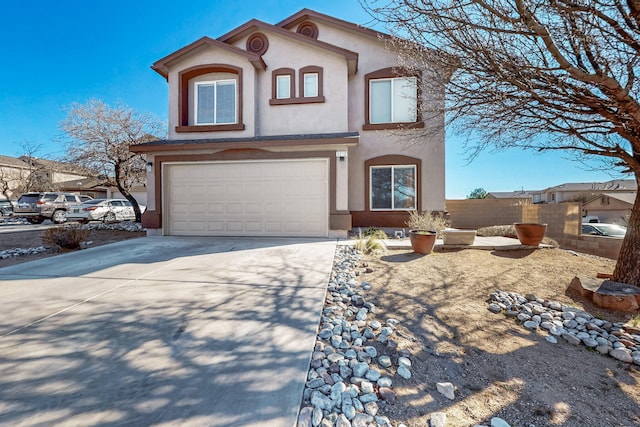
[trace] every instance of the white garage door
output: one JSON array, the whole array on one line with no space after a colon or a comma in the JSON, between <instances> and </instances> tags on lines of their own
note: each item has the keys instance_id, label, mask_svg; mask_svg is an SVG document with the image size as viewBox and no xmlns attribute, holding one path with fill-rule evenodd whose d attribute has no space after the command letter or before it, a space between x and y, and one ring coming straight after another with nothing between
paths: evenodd
<instances>
[{"instance_id":1,"label":"white garage door","mask_svg":"<svg viewBox=\"0 0 640 427\"><path fill-rule=\"evenodd\" d=\"M177 163L163 165L164 199L164 214L167 233L171 235L252 236L305 236L326 237L328 232L328 161L324 159L307 159L301 160L222 162Z\"/></svg>"}]
</instances>

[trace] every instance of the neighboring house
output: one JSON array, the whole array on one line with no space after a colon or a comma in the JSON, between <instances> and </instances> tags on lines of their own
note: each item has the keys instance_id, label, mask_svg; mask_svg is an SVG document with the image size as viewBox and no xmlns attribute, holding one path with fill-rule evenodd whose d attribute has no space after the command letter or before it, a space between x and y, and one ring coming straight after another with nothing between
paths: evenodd
<instances>
[{"instance_id":1,"label":"neighboring house","mask_svg":"<svg viewBox=\"0 0 640 427\"><path fill-rule=\"evenodd\" d=\"M20 189L29 173L29 169L23 161L17 158L6 156L0 156L0 198L5 199L15 199L20 195L15 193Z\"/></svg>"},{"instance_id":2,"label":"neighboring house","mask_svg":"<svg viewBox=\"0 0 640 427\"><path fill-rule=\"evenodd\" d=\"M84 179L90 176L91 172L66 163L32 157L24 156L17 158L5 156L0 156L0 193L11 199L17 199L20 193L28 191L51 191L60 189L60 184L65 181L75 179Z\"/></svg>"},{"instance_id":3,"label":"neighboring house","mask_svg":"<svg viewBox=\"0 0 640 427\"><path fill-rule=\"evenodd\" d=\"M610 192L598 195L583 203L582 213L584 217L597 217L599 222L626 225L628 221L636 196L637 192L621 193L617 193Z\"/></svg>"},{"instance_id":4,"label":"neighboring house","mask_svg":"<svg viewBox=\"0 0 640 427\"><path fill-rule=\"evenodd\" d=\"M443 104L444 90L420 94L418 79L435 81L433 69L411 74L397 68L397 55L385 48L385 34L306 9L274 25L252 20L217 39L202 38L154 63L152 68L169 82L169 139L131 146L131 150L148 156L148 209L142 221L152 234L180 235L319 236L343 235L354 226L403 226L410 209L444 211L444 116L440 113L423 118L417 111L418 98L425 110L435 110Z\"/></svg>"},{"instance_id":5,"label":"neighboring house","mask_svg":"<svg viewBox=\"0 0 640 427\"><path fill-rule=\"evenodd\" d=\"M542 191L518 190L519 191L503 192L488 192L488 198L495 199L528 199L532 203L542 203Z\"/></svg>"},{"instance_id":6,"label":"neighboring house","mask_svg":"<svg viewBox=\"0 0 640 427\"><path fill-rule=\"evenodd\" d=\"M548 188L542 191L542 202L551 203L556 203L574 201L579 201L584 202L602 194L606 192L618 194L625 193L632 193L637 191L637 185L635 180L612 180L607 182L595 183L567 183Z\"/></svg>"}]
</instances>

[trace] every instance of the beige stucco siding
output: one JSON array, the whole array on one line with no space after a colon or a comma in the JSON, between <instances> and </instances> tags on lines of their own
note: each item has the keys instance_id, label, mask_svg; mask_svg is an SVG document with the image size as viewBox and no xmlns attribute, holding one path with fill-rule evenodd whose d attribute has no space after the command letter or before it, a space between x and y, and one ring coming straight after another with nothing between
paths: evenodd
<instances>
[{"instance_id":1,"label":"beige stucco siding","mask_svg":"<svg viewBox=\"0 0 640 427\"><path fill-rule=\"evenodd\" d=\"M385 68L397 66L397 55L386 48L384 42L361 34L349 32L315 21L319 30L319 40L338 45L346 49L358 52L359 56L358 72L349 78L349 130L360 132L360 146L349 149L349 209L355 211L365 210L365 181L368 177L364 165L365 161L380 156L394 154L418 158L422 160L421 205L424 210L445 210L445 148L444 117L438 114L435 118L424 115L425 129L416 131L387 131L363 130L365 119L365 74ZM422 101L427 108L434 110L443 100L424 95ZM429 70L424 70L422 79L432 78Z\"/></svg>"},{"instance_id":2,"label":"beige stucco siding","mask_svg":"<svg viewBox=\"0 0 640 427\"><path fill-rule=\"evenodd\" d=\"M257 74L257 134L264 136L346 132L348 128L348 90L348 75L346 58L342 55L322 49L271 32L260 30L268 38L269 47L263 57L268 69ZM295 72L294 97L301 97L299 91L300 77L300 69L309 66L318 66L323 68L323 82L325 103L301 103L282 105L270 105L269 101L272 97L272 71L282 68L292 68ZM234 46L244 49L247 37L235 41Z\"/></svg>"}]
</instances>

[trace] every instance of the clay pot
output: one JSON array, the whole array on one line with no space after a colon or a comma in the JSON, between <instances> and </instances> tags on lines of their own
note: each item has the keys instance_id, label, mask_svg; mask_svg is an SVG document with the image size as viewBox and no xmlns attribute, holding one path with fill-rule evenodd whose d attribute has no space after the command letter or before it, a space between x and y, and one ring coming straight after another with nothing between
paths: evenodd
<instances>
[{"instance_id":1,"label":"clay pot","mask_svg":"<svg viewBox=\"0 0 640 427\"><path fill-rule=\"evenodd\" d=\"M538 246L541 242L545 234L547 224L533 223L514 223L514 225L518 239L522 245L531 246Z\"/></svg>"},{"instance_id":2,"label":"clay pot","mask_svg":"<svg viewBox=\"0 0 640 427\"><path fill-rule=\"evenodd\" d=\"M432 231L422 230L410 230L410 240L412 248L416 253L423 254L427 254L431 253L435 245L436 239L436 232Z\"/></svg>"}]
</instances>

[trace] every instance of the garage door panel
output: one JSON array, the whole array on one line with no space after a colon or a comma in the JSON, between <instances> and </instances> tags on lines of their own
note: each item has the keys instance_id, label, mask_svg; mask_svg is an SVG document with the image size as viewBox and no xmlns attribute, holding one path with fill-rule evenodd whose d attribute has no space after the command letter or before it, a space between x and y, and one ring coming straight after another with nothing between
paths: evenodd
<instances>
[{"instance_id":1,"label":"garage door panel","mask_svg":"<svg viewBox=\"0 0 640 427\"><path fill-rule=\"evenodd\" d=\"M165 164L165 200L167 204L168 217L165 222L168 234L182 235L319 236L326 236L328 229L328 161L321 159L229 162L210 162L175 164Z\"/></svg>"}]
</instances>

